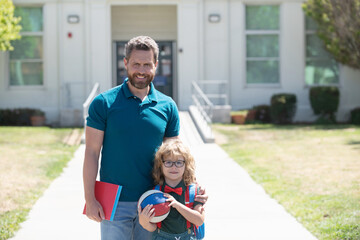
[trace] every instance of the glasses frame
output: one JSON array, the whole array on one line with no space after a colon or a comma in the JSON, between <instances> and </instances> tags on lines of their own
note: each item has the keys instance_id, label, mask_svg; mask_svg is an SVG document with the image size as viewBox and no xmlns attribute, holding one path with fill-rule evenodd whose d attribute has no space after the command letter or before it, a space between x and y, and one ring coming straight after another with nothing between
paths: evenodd
<instances>
[{"instance_id":1,"label":"glasses frame","mask_svg":"<svg viewBox=\"0 0 360 240\"><path fill-rule=\"evenodd\" d=\"M166 168L170 168L174 166L175 164L176 168L180 168L184 166L185 166L185 160L169 161L171 160L163 160L163 162L162 160L163 164ZM171 163L171 165L166 165L169 163Z\"/></svg>"}]
</instances>

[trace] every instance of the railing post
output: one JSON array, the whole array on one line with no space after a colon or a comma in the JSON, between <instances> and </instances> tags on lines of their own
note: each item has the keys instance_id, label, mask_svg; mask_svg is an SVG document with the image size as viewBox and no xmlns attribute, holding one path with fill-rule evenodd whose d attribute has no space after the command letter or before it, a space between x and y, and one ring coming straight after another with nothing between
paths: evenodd
<instances>
[{"instance_id":1,"label":"railing post","mask_svg":"<svg viewBox=\"0 0 360 240\"><path fill-rule=\"evenodd\" d=\"M86 100L83 104L83 109L84 127L84 131L85 133L86 123L86 119L88 115L88 113L89 107L92 101L100 92L100 85L99 83L95 83L89 95ZM86 141L84 140L86 139L82 139L82 142Z\"/></svg>"},{"instance_id":2,"label":"railing post","mask_svg":"<svg viewBox=\"0 0 360 240\"><path fill-rule=\"evenodd\" d=\"M196 82L192 82L192 99L197 111L202 119L202 121L197 122L197 121L196 117L191 114L192 115L202 137L205 142L214 142L214 139L211 127L212 121L213 108L213 104L203 92Z\"/></svg>"}]
</instances>

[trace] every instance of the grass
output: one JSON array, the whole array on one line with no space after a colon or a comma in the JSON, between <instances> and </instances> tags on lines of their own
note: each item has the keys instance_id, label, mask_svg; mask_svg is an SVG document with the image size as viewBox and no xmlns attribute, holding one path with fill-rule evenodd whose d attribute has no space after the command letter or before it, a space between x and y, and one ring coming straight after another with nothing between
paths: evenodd
<instances>
[{"instance_id":1,"label":"grass","mask_svg":"<svg viewBox=\"0 0 360 240\"><path fill-rule=\"evenodd\" d=\"M0 220L0 240L11 238L19 228L21 223L25 220L28 213L35 202L49 185L53 179L59 176L66 164L72 157L77 145L70 146L63 143L63 139L71 133L73 129L53 129L46 127L0 127Z\"/></svg>"},{"instance_id":2,"label":"grass","mask_svg":"<svg viewBox=\"0 0 360 240\"><path fill-rule=\"evenodd\" d=\"M300 222L319 239L329 240L344 239L360 239L360 127L351 125L301 126L245 125L228 125L214 124L216 140L231 157L247 170L253 179L262 185L267 192L287 209Z\"/></svg>"}]
</instances>

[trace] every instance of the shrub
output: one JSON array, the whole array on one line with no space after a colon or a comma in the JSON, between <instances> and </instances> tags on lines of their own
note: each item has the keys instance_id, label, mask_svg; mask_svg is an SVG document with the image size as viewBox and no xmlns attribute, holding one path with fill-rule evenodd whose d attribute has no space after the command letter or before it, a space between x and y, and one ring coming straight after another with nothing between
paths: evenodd
<instances>
[{"instance_id":1,"label":"shrub","mask_svg":"<svg viewBox=\"0 0 360 240\"><path fill-rule=\"evenodd\" d=\"M31 114L31 116L45 116L45 112L39 109L34 109Z\"/></svg>"},{"instance_id":2,"label":"shrub","mask_svg":"<svg viewBox=\"0 0 360 240\"><path fill-rule=\"evenodd\" d=\"M309 94L311 106L313 110L315 115L320 115L317 122L321 119L326 122L326 121L330 123L336 123L335 114L338 108L340 96L340 93L337 87L324 86L320 86L318 87L311 87L310 90L310 94Z\"/></svg>"},{"instance_id":3,"label":"shrub","mask_svg":"<svg viewBox=\"0 0 360 240\"><path fill-rule=\"evenodd\" d=\"M249 124L260 123L269 123L271 122L270 111L270 106L268 105L256 105L258 106L254 106L253 108L249 110L247 115L246 116L245 123Z\"/></svg>"},{"instance_id":4,"label":"shrub","mask_svg":"<svg viewBox=\"0 0 360 240\"><path fill-rule=\"evenodd\" d=\"M256 121L260 121L262 123L270 123L271 121L270 110L270 106L268 105L257 105L259 106L254 106L253 109L256 110L255 115L255 119Z\"/></svg>"},{"instance_id":5,"label":"shrub","mask_svg":"<svg viewBox=\"0 0 360 240\"><path fill-rule=\"evenodd\" d=\"M245 122L247 124L252 124L257 123L255 119L256 114L256 110L252 109L248 110L248 111L246 115Z\"/></svg>"},{"instance_id":6,"label":"shrub","mask_svg":"<svg viewBox=\"0 0 360 240\"><path fill-rule=\"evenodd\" d=\"M353 124L359 124L360 126L360 107L353 109L351 112L350 122Z\"/></svg>"},{"instance_id":7,"label":"shrub","mask_svg":"<svg viewBox=\"0 0 360 240\"><path fill-rule=\"evenodd\" d=\"M21 108L18 108L14 109L0 109L0 125L4 126L30 126L31 124L30 117L34 115L36 113L40 112L44 113L42 111L38 109Z\"/></svg>"},{"instance_id":8,"label":"shrub","mask_svg":"<svg viewBox=\"0 0 360 240\"><path fill-rule=\"evenodd\" d=\"M291 123L296 111L296 107L297 101L296 95L292 94L282 93L280 94L276 94L271 97L270 114L272 121L276 124L286 124Z\"/></svg>"}]
</instances>

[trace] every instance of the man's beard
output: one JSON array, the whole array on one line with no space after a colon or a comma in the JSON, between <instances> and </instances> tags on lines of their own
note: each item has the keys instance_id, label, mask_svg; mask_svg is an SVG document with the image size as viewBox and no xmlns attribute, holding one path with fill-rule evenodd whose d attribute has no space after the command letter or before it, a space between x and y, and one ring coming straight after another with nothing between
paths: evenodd
<instances>
[{"instance_id":1,"label":"man's beard","mask_svg":"<svg viewBox=\"0 0 360 240\"><path fill-rule=\"evenodd\" d=\"M154 75L145 74L141 75L144 76L146 80L144 81L136 81L135 79L136 75L140 75L138 74L134 74L132 75L128 74L128 78L131 85L138 89L143 89L148 87L153 80L154 79Z\"/></svg>"}]
</instances>

